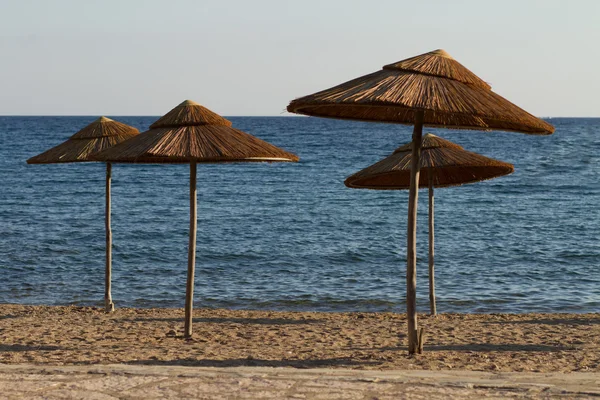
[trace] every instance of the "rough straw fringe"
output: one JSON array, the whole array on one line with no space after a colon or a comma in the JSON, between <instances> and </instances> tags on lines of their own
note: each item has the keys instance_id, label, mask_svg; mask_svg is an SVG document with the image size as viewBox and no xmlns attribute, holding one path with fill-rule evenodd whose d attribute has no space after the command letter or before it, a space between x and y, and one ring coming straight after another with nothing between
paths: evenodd
<instances>
[{"instance_id":1,"label":"rough straw fringe","mask_svg":"<svg viewBox=\"0 0 600 400\"><path fill-rule=\"evenodd\" d=\"M414 124L414 110L425 110L424 122L425 126L462 129L518 131L533 134L552 134L554 127L530 114L490 90L488 85L457 62L444 55L432 52L392 64L379 71L360 77L326 90L294 100L289 104L288 112L323 117L367 121Z\"/></svg>"},{"instance_id":2,"label":"rough straw fringe","mask_svg":"<svg viewBox=\"0 0 600 400\"><path fill-rule=\"evenodd\" d=\"M455 186L485 180L512 173L514 169L513 165L464 150L461 146L428 133L423 138L420 162L421 170L419 187L424 188L429 186L428 180L429 172L433 174L433 187L444 187ZM362 188L382 190L391 190L408 189L410 185L411 151L413 143L409 143L397 149L393 154L378 162L352 175L345 180L345 185L352 188Z\"/></svg>"},{"instance_id":3,"label":"rough straw fringe","mask_svg":"<svg viewBox=\"0 0 600 400\"><path fill-rule=\"evenodd\" d=\"M63 163L96 161L90 157L93 154L113 146L137 135L139 131L132 127L105 117L101 117L96 120L82 129L72 136L66 141L42 153L27 160L27 163L32 164Z\"/></svg>"},{"instance_id":4,"label":"rough straw fringe","mask_svg":"<svg viewBox=\"0 0 600 400\"><path fill-rule=\"evenodd\" d=\"M277 147L239 130L230 127L230 122L194 102L185 101L152 125L151 129L132 139L97 154L93 157L99 161L120 162L157 163L187 163L193 160L201 163L247 161L298 161L298 157ZM212 119L212 115L218 116L217 124L211 124L206 121Z\"/></svg>"}]
</instances>

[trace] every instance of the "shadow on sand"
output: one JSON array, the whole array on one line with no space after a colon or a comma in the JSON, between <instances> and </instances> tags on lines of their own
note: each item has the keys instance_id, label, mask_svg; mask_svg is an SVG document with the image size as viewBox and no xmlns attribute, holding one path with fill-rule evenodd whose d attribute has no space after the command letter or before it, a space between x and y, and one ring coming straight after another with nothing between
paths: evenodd
<instances>
[{"instance_id":1,"label":"shadow on sand","mask_svg":"<svg viewBox=\"0 0 600 400\"><path fill-rule=\"evenodd\" d=\"M467 344L432 345L425 344L425 350L436 351L462 351L485 352L556 352L569 350L573 350L573 347L559 346L552 346L540 344L489 344L469 343Z\"/></svg>"},{"instance_id":2,"label":"shadow on sand","mask_svg":"<svg viewBox=\"0 0 600 400\"><path fill-rule=\"evenodd\" d=\"M20 344L6 345L0 344L0 353L5 352L15 352L38 351L54 351L63 350L63 348L55 346L39 345L41 346L31 345L18 345Z\"/></svg>"},{"instance_id":3,"label":"shadow on sand","mask_svg":"<svg viewBox=\"0 0 600 400\"><path fill-rule=\"evenodd\" d=\"M234 324L247 324L251 325L255 324L262 325L297 325L321 323L324 320L316 319L296 319L274 318L194 318L192 323L211 323ZM179 318L147 318L142 317L138 318L119 319L120 321L135 322L141 322L145 321L150 322L179 322L183 323L183 317Z\"/></svg>"},{"instance_id":4,"label":"shadow on sand","mask_svg":"<svg viewBox=\"0 0 600 400\"><path fill-rule=\"evenodd\" d=\"M472 352L553 352L574 350L574 347L562 346L552 346L540 344L487 344L483 343L453 344L436 345L425 342L424 347L424 352L447 351ZM388 351L399 352L407 352L407 346L388 346L386 347L371 348L365 347L348 347L347 350L356 351L367 351L384 352Z\"/></svg>"},{"instance_id":5,"label":"shadow on sand","mask_svg":"<svg viewBox=\"0 0 600 400\"><path fill-rule=\"evenodd\" d=\"M600 324L600 315L596 318L590 319L578 317L576 316L572 317L566 316L563 318L555 318L535 319L515 321L491 321L487 323L494 324L529 324L536 325L534 324L543 325L569 325L576 326L593 325Z\"/></svg>"},{"instance_id":6,"label":"shadow on sand","mask_svg":"<svg viewBox=\"0 0 600 400\"><path fill-rule=\"evenodd\" d=\"M286 360L241 359L232 359L222 360L204 359L192 360L188 359L178 360L138 360L125 363L131 365L186 366L207 367L238 367L242 366L263 367L282 367L305 368L351 367L369 366L380 365L382 362L372 361L362 361L349 358L333 358L329 359Z\"/></svg>"}]
</instances>

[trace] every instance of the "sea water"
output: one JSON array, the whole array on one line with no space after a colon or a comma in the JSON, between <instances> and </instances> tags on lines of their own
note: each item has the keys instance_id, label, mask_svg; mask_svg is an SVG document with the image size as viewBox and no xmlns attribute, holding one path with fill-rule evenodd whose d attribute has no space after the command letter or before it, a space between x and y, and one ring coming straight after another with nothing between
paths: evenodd
<instances>
[{"instance_id":1,"label":"sea water","mask_svg":"<svg viewBox=\"0 0 600 400\"><path fill-rule=\"evenodd\" d=\"M248 309L343 311L405 311L407 191L382 191L347 189L342 183L347 176L391 154L395 148L411 140L411 126L296 117L230 117L233 126L299 155L300 163L198 165L198 220L195 306ZM436 190L436 291L439 312L600 312L600 119L555 118L549 121L557 128L552 136L533 136L515 133L424 129L473 151L516 165L514 174L479 183ZM104 230L105 164L26 165L26 159L62 142L98 117L0 117L0 303L103 305L105 234ZM113 165L113 298L117 307L183 307L185 295L189 217L189 167L185 165ZM428 311L427 250L427 190L419 195L418 226L417 302L419 311ZM144 131L157 117L112 117Z\"/></svg>"}]
</instances>

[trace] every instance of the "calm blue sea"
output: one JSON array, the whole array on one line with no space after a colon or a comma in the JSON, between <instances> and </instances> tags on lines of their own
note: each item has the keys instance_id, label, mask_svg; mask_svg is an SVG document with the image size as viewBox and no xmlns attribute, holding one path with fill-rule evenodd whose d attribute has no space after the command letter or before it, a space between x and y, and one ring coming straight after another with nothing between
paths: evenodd
<instances>
[{"instance_id":1,"label":"calm blue sea","mask_svg":"<svg viewBox=\"0 0 600 400\"><path fill-rule=\"evenodd\" d=\"M243 309L346 311L404 311L407 191L350 190L343 185L344 178L390 154L398 146L411 140L411 127L298 117L231 117L234 126L301 156L298 164L244 164L200 165L198 172L198 241L195 306ZM437 308L441 312L600 312L600 119L555 118L556 134L547 137L497 132L456 131L425 129L476 152L515 164L515 174L490 181L436 191ZM0 117L0 303L102 305L104 260L104 164L93 163L57 165L27 165L25 160L63 141L97 117ZM187 264L189 167L185 165L114 165L113 170L113 296L116 306L155 307L183 307ZM428 311L427 262L427 191L420 191L418 228L418 309ZM156 117L112 117L145 131Z\"/></svg>"}]
</instances>

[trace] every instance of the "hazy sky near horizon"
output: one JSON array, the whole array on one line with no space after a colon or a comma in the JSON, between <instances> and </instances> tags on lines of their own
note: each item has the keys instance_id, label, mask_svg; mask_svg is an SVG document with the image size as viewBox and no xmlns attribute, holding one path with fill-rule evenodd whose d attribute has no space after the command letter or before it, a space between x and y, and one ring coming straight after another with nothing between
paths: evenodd
<instances>
[{"instance_id":1,"label":"hazy sky near horizon","mask_svg":"<svg viewBox=\"0 0 600 400\"><path fill-rule=\"evenodd\" d=\"M600 0L508 0L498 1L462 0L389 1L315 0L292 1L276 0L229 1L175 0L0 0L0 115L162 115L185 99L193 99L223 116L285 115L285 108L291 100L380 69L383 65L436 49L442 48L491 85L494 91L537 116L600 117Z\"/></svg>"}]
</instances>

